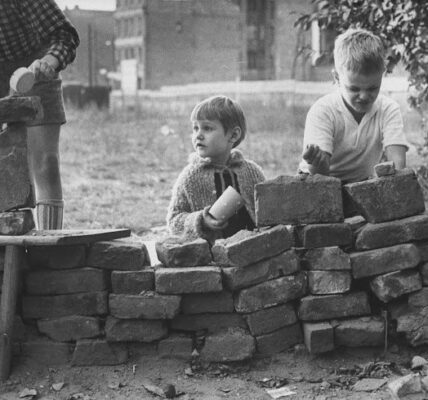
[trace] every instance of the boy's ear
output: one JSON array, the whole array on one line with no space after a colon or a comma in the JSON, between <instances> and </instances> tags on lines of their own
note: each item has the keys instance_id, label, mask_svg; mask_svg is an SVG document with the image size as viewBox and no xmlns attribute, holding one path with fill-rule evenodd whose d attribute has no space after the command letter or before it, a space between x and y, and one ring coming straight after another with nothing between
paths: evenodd
<instances>
[{"instance_id":1,"label":"boy's ear","mask_svg":"<svg viewBox=\"0 0 428 400\"><path fill-rule=\"evenodd\" d=\"M240 127L237 126L232 129L231 128L230 142L234 143L233 144L237 142L241 137L242 132Z\"/></svg>"},{"instance_id":2,"label":"boy's ear","mask_svg":"<svg viewBox=\"0 0 428 400\"><path fill-rule=\"evenodd\" d=\"M339 75L336 69L332 69L331 73L334 81L334 83L337 83L338 85L339 81Z\"/></svg>"}]
</instances>

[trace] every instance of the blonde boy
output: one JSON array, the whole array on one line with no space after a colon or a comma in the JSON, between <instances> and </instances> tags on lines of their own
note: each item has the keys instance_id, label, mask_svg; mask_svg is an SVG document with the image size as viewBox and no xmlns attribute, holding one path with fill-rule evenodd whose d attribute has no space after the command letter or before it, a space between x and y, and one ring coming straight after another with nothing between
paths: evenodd
<instances>
[{"instance_id":1,"label":"blonde boy","mask_svg":"<svg viewBox=\"0 0 428 400\"><path fill-rule=\"evenodd\" d=\"M385 52L381 39L367 30L359 29L350 29L337 37L334 50L335 69L333 74L338 90L321 98L313 104L308 113L305 125L303 159L300 165L300 171L312 174L318 173L339 178L345 183L365 180L372 176L374 166L385 158L394 162L397 169L405 168L408 145L404 135L402 118L398 103L379 93L385 68L384 62Z\"/></svg>"},{"instance_id":2,"label":"blonde boy","mask_svg":"<svg viewBox=\"0 0 428 400\"><path fill-rule=\"evenodd\" d=\"M167 224L172 234L178 234L190 237L201 237L211 241L224 237L228 237L242 229L252 230L255 226L254 189L255 184L264 180L263 172L257 164L244 158L241 152L235 148L246 136L246 121L242 109L238 103L225 96L213 96L196 105L191 114L191 121L193 129L192 142L195 153L190 154L189 163L180 174L174 186L167 216ZM244 206L227 221L223 223L213 218L209 213L209 209L212 205L228 186L234 187L241 195L244 201Z\"/></svg>"}]
</instances>

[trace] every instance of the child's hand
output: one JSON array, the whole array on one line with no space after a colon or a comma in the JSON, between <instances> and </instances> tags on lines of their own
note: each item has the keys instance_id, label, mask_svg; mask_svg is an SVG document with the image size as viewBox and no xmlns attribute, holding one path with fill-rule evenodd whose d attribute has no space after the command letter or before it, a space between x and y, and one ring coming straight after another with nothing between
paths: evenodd
<instances>
[{"instance_id":1,"label":"child's hand","mask_svg":"<svg viewBox=\"0 0 428 400\"><path fill-rule=\"evenodd\" d=\"M59 65L57 58L49 54L41 58L34 61L28 68L28 69L34 73L36 81L39 80L49 80L53 79L56 75L56 71Z\"/></svg>"},{"instance_id":2,"label":"child's hand","mask_svg":"<svg viewBox=\"0 0 428 400\"><path fill-rule=\"evenodd\" d=\"M315 173L328 174L329 170L330 162L330 154L320 149L318 145L311 144L306 146L306 148L303 154L303 158L306 162L312 166L311 173Z\"/></svg>"},{"instance_id":3,"label":"child's hand","mask_svg":"<svg viewBox=\"0 0 428 400\"><path fill-rule=\"evenodd\" d=\"M203 214L203 222L206 227L212 230L221 230L225 228L228 224L228 221L223 222L216 219L212 217L209 213L209 207L208 207L204 209Z\"/></svg>"}]
</instances>

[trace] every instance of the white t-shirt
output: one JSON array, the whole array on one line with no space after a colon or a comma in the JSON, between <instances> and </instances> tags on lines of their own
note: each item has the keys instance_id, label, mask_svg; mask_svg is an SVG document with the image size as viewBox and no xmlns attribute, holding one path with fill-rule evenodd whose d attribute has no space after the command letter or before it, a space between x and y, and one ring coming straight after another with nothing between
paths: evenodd
<instances>
[{"instance_id":1,"label":"white t-shirt","mask_svg":"<svg viewBox=\"0 0 428 400\"><path fill-rule=\"evenodd\" d=\"M373 167L380 162L385 148L390 145L403 145L408 149L408 144L403 131L403 122L399 106L394 100L380 94L377 98L370 111L366 113L360 123L358 124L346 106L338 91L322 97L314 103L307 114L304 135L304 148L309 144L317 144L321 150L331 153L330 166L330 176L336 177L347 182L354 182L363 180L373 175ZM308 172L308 165L304 159L299 166L301 171Z\"/></svg>"}]
</instances>

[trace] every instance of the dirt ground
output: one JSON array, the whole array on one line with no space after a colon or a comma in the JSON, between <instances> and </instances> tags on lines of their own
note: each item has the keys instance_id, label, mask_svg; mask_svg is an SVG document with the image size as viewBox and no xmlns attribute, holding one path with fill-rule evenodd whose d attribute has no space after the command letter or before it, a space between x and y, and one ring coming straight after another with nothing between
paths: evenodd
<instances>
[{"instance_id":1,"label":"dirt ground","mask_svg":"<svg viewBox=\"0 0 428 400\"><path fill-rule=\"evenodd\" d=\"M145 389L164 388L168 385L173 385L177 393L176 399L187 400L246 399L251 400L265 400L272 399L265 389L285 386L293 393L283 399L314 400L343 399L385 400L391 398L385 383L410 372L410 363L413 356L418 355L428 359L428 347L413 349L403 345L399 346L394 344L386 354L379 348L339 349L327 354L315 356L309 355L301 345L270 358L260 358L240 363L200 365L190 361L166 359L159 359L153 356L130 359L127 364L107 367L44 367L38 364L36 360L15 360L10 379L0 386L0 400L24 399L65 400L139 400L163 398ZM386 378L383 387L373 392L360 392L353 389L354 384L362 378ZM26 391L36 390L38 395L23 397Z\"/></svg>"}]
</instances>

